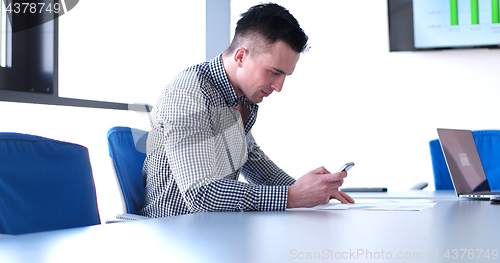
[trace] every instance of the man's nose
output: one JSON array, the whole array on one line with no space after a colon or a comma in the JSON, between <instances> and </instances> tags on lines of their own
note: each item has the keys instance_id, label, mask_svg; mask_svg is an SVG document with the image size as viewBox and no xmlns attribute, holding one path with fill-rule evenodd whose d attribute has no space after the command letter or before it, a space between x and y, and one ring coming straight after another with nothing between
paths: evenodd
<instances>
[{"instance_id":1,"label":"man's nose","mask_svg":"<svg viewBox=\"0 0 500 263\"><path fill-rule=\"evenodd\" d=\"M279 92L281 91L285 80L285 76L283 76L281 77L274 82L271 87L276 91Z\"/></svg>"}]
</instances>

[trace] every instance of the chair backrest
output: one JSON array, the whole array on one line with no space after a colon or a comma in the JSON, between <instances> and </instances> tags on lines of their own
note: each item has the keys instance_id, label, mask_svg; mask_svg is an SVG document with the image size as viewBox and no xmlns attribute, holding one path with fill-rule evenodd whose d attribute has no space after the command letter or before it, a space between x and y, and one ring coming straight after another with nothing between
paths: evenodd
<instances>
[{"instance_id":1,"label":"chair backrest","mask_svg":"<svg viewBox=\"0 0 500 263\"><path fill-rule=\"evenodd\" d=\"M0 233L7 234L20 234L85 226L100 224L95 188L89 156L87 148L83 146L27 134L11 133L0 133Z\"/></svg>"},{"instance_id":2,"label":"chair backrest","mask_svg":"<svg viewBox=\"0 0 500 263\"><path fill-rule=\"evenodd\" d=\"M145 191L142 178L142 169L144 161L146 157L146 144L148 132L142 130L125 127L114 127L109 130L107 134L109 154L112 159L118 180L120 184L127 211L127 213L135 214L141 209L144 204L145 196Z\"/></svg>"},{"instance_id":3,"label":"chair backrest","mask_svg":"<svg viewBox=\"0 0 500 263\"><path fill-rule=\"evenodd\" d=\"M481 160L489 183L492 190L500 190L500 131L496 130L481 130L481 131L472 131L474 137ZM439 139L430 141L429 143L433 168L435 185L436 189L454 189L453 185L439 141Z\"/></svg>"}]
</instances>

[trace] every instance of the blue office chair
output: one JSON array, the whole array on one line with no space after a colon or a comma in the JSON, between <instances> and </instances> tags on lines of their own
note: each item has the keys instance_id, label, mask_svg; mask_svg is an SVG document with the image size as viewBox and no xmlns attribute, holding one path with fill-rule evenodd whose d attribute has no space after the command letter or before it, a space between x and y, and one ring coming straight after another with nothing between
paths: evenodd
<instances>
[{"instance_id":1,"label":"blue office chair","mask_svg":"<svg viewBox=\"0 0 500 263\"><path fill-rule=\"evenodd\" d=\"M107 135L109 151L122 192L126 210L128 214L117 215L118 219L138 220L147 217L137 216L133 216L144 206L145 194L145 190L142 179L142 169L144 161L146 157L146 144L148 132L142 130L125 127L113 127L108 131Z\"/></svg>"},{"instance_id":2,"label":"blue office chair","mask_svg":"<svg viewBox=\"0 0 500 263\"><path fill-rule=\"evenodd\" d=\"M11 235L79 227L100 224L95 188L89 156L88 149L83 146L27 134L11 133L0 133L0 234L13 234Z\"/></svg>"},{"instance_id":3,"label":"blue office chair","mask_svg":"<svg viewBox=\"0 0 500 263\"><path fill-rule=\"evenodd\" d=\"M482 130L480 131L472 131L481 160L491 189L496 190L500 190L500 131L496 130ZM442 150L438 139L430 141L429 143L433 168L435 185L436 189L454 189Z\"/></svg>"}]
</instances>

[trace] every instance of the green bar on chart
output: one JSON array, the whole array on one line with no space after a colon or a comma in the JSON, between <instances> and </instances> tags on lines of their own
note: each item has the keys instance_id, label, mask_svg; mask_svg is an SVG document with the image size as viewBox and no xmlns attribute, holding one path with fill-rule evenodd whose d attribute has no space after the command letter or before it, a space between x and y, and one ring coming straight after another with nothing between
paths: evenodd
<instances>
[{"instance_id":1,"label":"green bar on chart","mask_svg":"<svg viewBox=\"0 0 500 263\"><path fill-rule=\"evenodd\" d=\"M471 24L475 25L479 24L479 0L471 0Z\"/></svg>"},{"instance_id":2,"label":"green bar on chart","mask_svg":"<svg viewBox=\"0 0 500 263\"><path fill-rule=\"evenodd\" d=\"M451 24L453 26L458 25L458 0L450 0L450 4Z\"/></svg>"},{"instance_id":3,"label":"green bar on chart","mask_svg":"<svg viewBox=\"0 0 500 263\"><path fill-rule=\"evenodd\" d=\"M499 0L492 0L492 23L497 24L495 23L500 23L500 13L499 4Z\"/></svg>"}]
</instances>

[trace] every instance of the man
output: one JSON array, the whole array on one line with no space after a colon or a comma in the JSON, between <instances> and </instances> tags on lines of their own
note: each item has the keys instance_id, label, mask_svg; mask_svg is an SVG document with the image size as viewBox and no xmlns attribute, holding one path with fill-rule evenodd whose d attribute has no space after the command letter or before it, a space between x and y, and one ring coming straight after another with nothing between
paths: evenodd
<instances>
[{"instance_id":1,"label":"man","mask_svg":"<svg viewBox=\"0 0 500 263\"><path fill-rule=\"evenodd\" d=\"M286 76L292 74L300 55L307 47L307 37L294 17L284 8L275 4L260 4L249 9L238 22L233 41L225 52L211 61L191 67L180 73L165 89L152 113L152 128L148 138L147 157L144 164L143 175L146 191L145 207L138 213L151 217L161 217L207 211L219 211L282 210L295 207L310 207L328 202L333 197L344 203L355 202L348 195L338 190L347 172L331 174L322 166L295 180L280 169L267 157L257 145L251 133L251 129L256 119L258 103L275 91L280 92ZM238 181L240 172L249 183Z\"/></svg>"}]
</instances>

